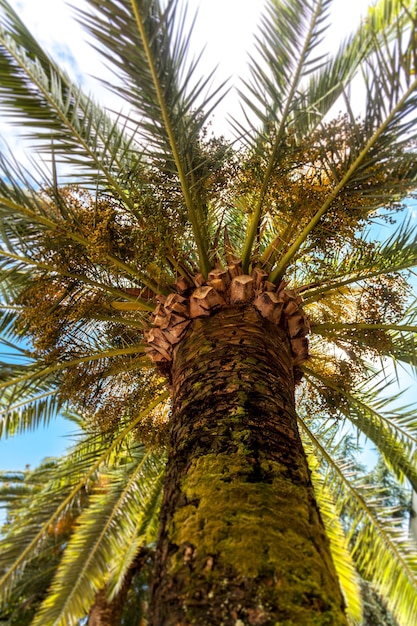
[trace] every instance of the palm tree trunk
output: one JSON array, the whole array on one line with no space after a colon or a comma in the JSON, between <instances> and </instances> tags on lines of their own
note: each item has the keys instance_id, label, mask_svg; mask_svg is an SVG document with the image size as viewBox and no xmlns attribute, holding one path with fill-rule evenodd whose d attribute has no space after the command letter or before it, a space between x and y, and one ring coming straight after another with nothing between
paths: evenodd
<instances>
[{"instance_id":1,"label":"palm tree trunk","mask_svg":"<svg viewBox=\"0 0 417 626\"><path fill-rule=\"evenodd\" d=\"M142 569L149 555L149 551L144 548L139 552L131 566L128 570L124 578L123 583L119 591L111 601L108 601L105 588L101 590L96 594L95 601L89 612L87 626L118 626L121 622L122 614L126 604L127 598L133 577Z\"/></svg>"},{"instance_id":2,"label":"palm tree trunk","mask_svg":"<svg viewBox=\"0 0 417 626\"><path fill-rule=\"evenodd\" d=\"M154 626L225 625L346 625L343 599L329 551L329 546L315 500L305 456L297 429L294 396L295 385L290 345L285 331L264 319L251 305L225 309L210 317L195 319L175 351L172 369L172 392L173 408L170 449L156 558L156 568L152 592L150 625Z\"/></svg>"},{"instance_id":3,"label":"palm tree trunk","mask_svg":"<svg viewBox=\"0 0 417 626\"><path fill-rule=\"evenodd\" d=\"M96 594L95 602L90 611L88 619L88 626L117 626L120 622L123 605L118 596L112 601L110 603L106 598L106 590L102 590Z\"/></svg>"}]
</instances>

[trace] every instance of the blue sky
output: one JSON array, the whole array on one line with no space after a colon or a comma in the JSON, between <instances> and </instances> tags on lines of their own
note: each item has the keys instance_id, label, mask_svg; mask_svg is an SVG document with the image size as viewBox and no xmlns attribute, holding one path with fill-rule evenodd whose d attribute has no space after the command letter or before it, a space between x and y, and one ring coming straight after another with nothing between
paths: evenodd
<instances>
[{"instance_id":1,"label":"blue sky","mask_svg":"<svg viewBox=\"0 0 417 626\"><path fill-rule=\"evenodd\" d=\"M264 2L252 0L190 0L189 6L193 9L200 5L200 13L196 28L194 40L199 47L207 44L205 57L210 67L221 64L223 78L232 75L236 72L243 76L249 46L253 39L254 26ZM12 0L11 2L33 32L67 67L77 77L102 74L103 69L98 58L85 44L81 29L70 19L70 12L62 0ZM71 442L71 436L74 432L74 424L59 417L48 426L14 438L0 441L0 468L9 469L22 469L27 463L34 467L46 456L60 455ZM329 43L336 46L355 24L360 14L366 8L367 0L335 0L333 13L336 25ZM23 149L15 135L15 131L8 130L5 135L9 143L16 147L16 154ZM406 394L409 401L414 400L414 390ZM83 6L83 0L75 0L72 4L79 7ZM95 84L87 77L86 86L91 87ZM229 109L235 105L230 100L225 105ZM94 86L97 94L101 96L102 90ZM408 379L404 386L412 385L412 380ZM218 111L219 118L223 117L223 110Z\"/></svg>"},{"instance_id":2,"label":"blue sky","mask_svg":"<svg viewBox=\"0 0 417 626\"><path fill-rule=\"evenodd\" d=\"M60 456L72 442L75 430L74 423L68 421L62 417L58 417L50 422L48 426L43 426L23 434L6 439L0 440L0 469L13 469L17 470L24 469L27 464L34 468L47 456Z\"/></svg>"}]
</instances>

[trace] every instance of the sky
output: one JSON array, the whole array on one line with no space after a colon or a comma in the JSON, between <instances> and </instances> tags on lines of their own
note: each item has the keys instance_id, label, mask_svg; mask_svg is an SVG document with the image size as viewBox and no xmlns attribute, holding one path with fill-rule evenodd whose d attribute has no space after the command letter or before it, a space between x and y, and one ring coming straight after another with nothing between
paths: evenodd
<instances>
[{"instance_id":1,"label":"sky","mask_svg":"<svg viewBox=\"0 0 417 626\"><path fill-rule=\"evenodd\" d=\"M205 45L205 67L212 68L218 65L216 80L220 81L230 77L236 85L236 76L244 76L249 51L253 45L253 34L264 2L260 0L188 0L191 12L198 8L199 13L194 32L193 44L198 53ZM100 75L105 71L98 57L85 42L85 34L72 18L71 11L63 0L10 0L11 5L16 9L31 31L66 68L88 90L93 88L98 98L103 100L104 92L90 77ZM0 441L0 469L22 469L28 464L34 467L46 456L60 455L71 442L74 425L59 417L47 427L10 439ZM369 3L365 0L334 0L332 15L333 27L326 41L329 49L337 47L340 42L354 27ZM18 155L23 148L16 138L16 130L1 126L2 134ZM225 117L225 111L232 111L236 105L236 95L232 93L216 115L219 120ZM71 5L81 8L86 6L83 0L72 0ZM117 102L106 95L106 105L117 107Z\"/></svg>"}]
</instances>

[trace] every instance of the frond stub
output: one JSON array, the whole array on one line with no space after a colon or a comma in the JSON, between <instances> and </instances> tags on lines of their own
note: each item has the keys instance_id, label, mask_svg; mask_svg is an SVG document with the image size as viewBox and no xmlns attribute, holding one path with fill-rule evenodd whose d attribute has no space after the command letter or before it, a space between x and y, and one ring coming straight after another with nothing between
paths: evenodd
<instances>
[{"instance_id":1,"label":"frond stub","mask_svg":"<svg viewBox=\"0 0 417 626\"><path fill-rule=\"evenodd\" d=\"M194 286L185 289L181 281L175 284L177 293L172 293L168 297L160 296L158 305L153 316L153 327L144 333L147 346L145 350L153 362L157 364L164 373L168 373L176 345L181 341L193 319L213 315L220 310L229 307L253 306L262 317L279 326L286 331L290 342L293 359L293 367L299 372L299 366L309 358L307 334L311 331L309 320L302 308L302 299L294 290L286 289L287 283L283 281L277 286L267 281L267 273L255 268L250 275L243 273L241 262L233 262L226 269L213 269L205 282L200 274L194 276Z\"/></svg>"}]
</instances>

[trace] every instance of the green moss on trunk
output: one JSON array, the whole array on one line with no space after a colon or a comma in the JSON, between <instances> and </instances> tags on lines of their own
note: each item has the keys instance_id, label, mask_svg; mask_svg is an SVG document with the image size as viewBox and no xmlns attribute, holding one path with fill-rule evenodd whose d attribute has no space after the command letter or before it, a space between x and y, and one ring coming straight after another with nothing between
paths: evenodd
<instances>
[{"instance_id":1,"label":"green moss on trunk","mask_svg":"<svg viewBox=\"0 0 417 626\"><path fill-rule=\"evenodd\" d=\"M289 344L285 333L260 317L256 310L250 307L223 310L211 318L196 320L179 346L174 359L172 438L157 554L151 625L155 626L218 625L346 625L343 602L327 541L314 498L308 468L297 429L294 405L294 384Z\"/></svg>"}]
</instances>

